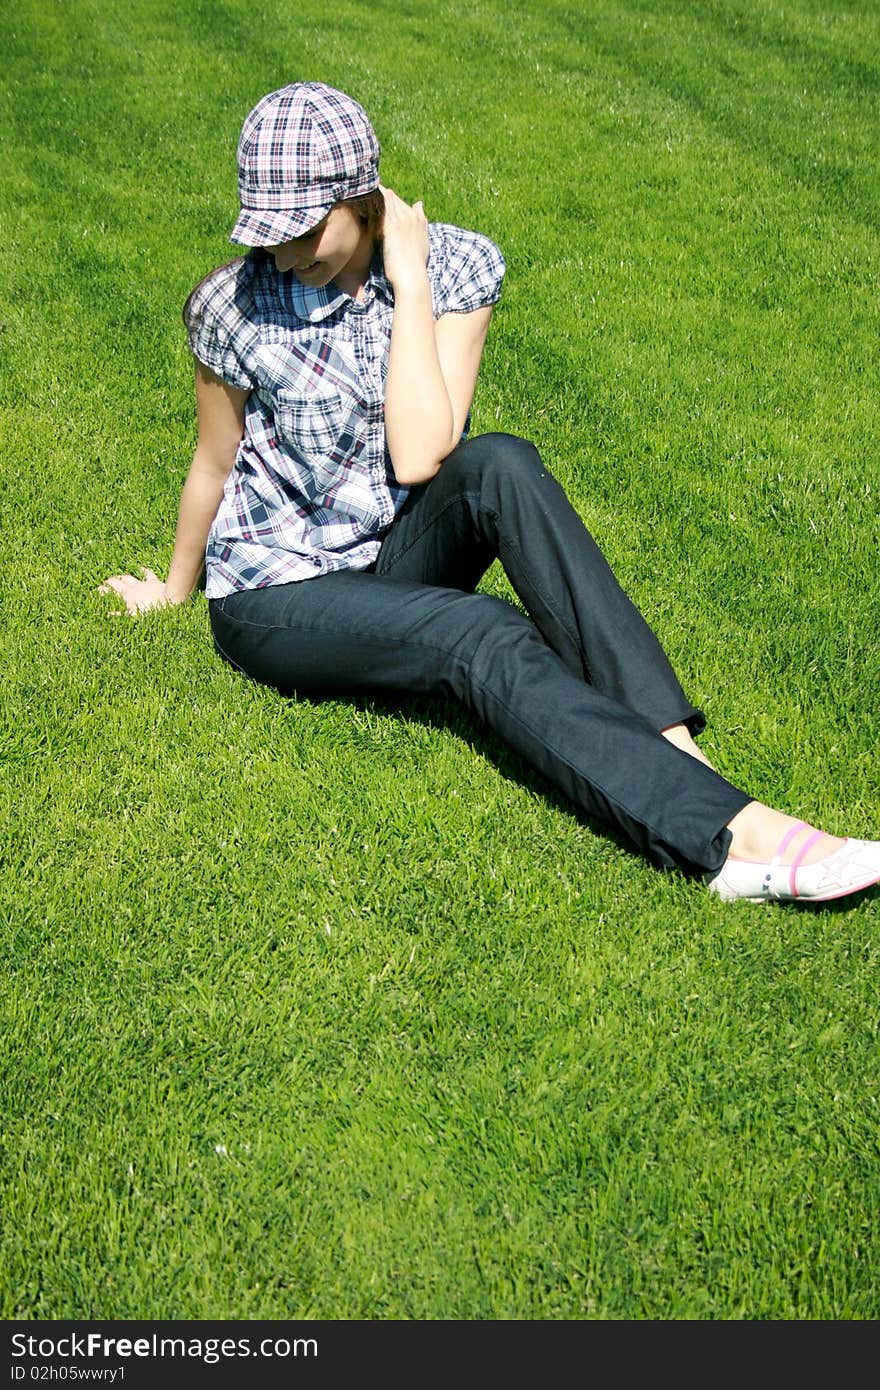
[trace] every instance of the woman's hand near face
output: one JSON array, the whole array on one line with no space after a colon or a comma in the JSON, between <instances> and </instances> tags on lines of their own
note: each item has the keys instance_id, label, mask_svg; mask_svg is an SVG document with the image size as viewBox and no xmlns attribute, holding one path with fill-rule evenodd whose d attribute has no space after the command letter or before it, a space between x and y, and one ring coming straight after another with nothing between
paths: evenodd
<instances>
[{"instance_id":1,"label":"woman's hand near face","mask_svg":"<svg viewBox=\"0 0 880 1390\"><path fill-rule=\"evenodd\" d=\"M385 201L383 248L385 273L395 293L385 395L385 436L392 467L397 481L407 486L422 483L435 475L442 462L460 440L473 395L491 312L489 306L466 313L446 313L435 321L432 288L427 272L429 249L429 227L421 200L409 205L388 188L379 185Z\"/></svg>"},{"instance_id":2,"label":"woman's hand near face","mask_svg":"<svg viewBox=\"0 0 880 1390\"><path fill-rule=\"evenodd\" d=\"M382 242L385 273L396 293L406 292L409 287L424 288L426 281L426 269L429 251L428 223L421 200L409 205L391 189L380 185L385 203L385 212Z\"/></svg>"}]
</instances>

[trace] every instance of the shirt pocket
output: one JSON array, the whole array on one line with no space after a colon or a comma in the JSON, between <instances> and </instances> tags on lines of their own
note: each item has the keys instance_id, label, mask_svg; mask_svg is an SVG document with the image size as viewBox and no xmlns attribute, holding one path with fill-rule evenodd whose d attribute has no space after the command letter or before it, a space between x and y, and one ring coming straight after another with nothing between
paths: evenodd
<instances>
[{"instance_id":1,"label":"shirt pocket","mask_svg":"<svg viewBox=\"0 0 880 1390\"><path fill-rule=\"evenodd\" d=\"M274 415L276 428L282 442L305 460L319 462L339 454L350 429L353 402L344 398L339 392L312 392L300 393L285 391L276 395Z\"/></svg>"},{"instance_id":2,"label":"shirt pocket","mask_svg":"<svg viewBox=\"0 0 880 1390\"><path fill-rule=\"evenodd\" d=\"M267 390L277 441L290 459L305 491L312 497L336 483L344 476L363 450L366 425L366 410L355 362L340 346L311 341L267 348L267 365L271 366Z\"/></svg>"}]
</instances>

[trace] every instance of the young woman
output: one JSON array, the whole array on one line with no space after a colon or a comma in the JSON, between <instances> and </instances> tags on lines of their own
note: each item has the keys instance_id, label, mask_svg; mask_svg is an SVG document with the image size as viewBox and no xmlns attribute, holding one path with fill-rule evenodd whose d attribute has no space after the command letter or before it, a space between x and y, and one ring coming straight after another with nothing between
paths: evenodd
<instances>
[{"instance_id":1,"label":"young woman","mask_svg":"<svg viewBox=\"0 0 880 1390\"><path fill-rule=\"evenodd\" d=\"M615 825L652 863L700 877L722 898L824 900L860 891L880 879L880 842L836 838L758 802L717 774L693 740L706 721L686 697L654 635L620 588L600 551L531 443L503 433L465 439L484 342L506 268L497 246L478 233L427 221L421 202L409 205L379 183L379 144L360 104L324 84L303 81L264 96L245 120L238 148L241 211L230 238L250 253L209 275L193 292L184 311L195 360L198 442L183 492L169 577L114 575L100 589L121 595L130 614L183 601L198 587L204 567L213 638L220 653L243 673L282 690L439 692L460 700L583 811ZM474 590L496 556L528 613Z\"/></svg>"}]
</instances>

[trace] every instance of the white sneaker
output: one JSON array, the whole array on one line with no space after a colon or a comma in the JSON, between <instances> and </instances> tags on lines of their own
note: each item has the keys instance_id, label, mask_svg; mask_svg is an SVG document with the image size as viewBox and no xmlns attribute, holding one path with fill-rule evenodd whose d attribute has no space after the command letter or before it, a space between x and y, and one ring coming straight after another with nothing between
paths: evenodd
<instances>
[{"instance_id":1,"label":"white sneaker","mask_svg":"<svg viewBox=\"0 0 880 1390\"><path fill-rule=\"evenodd\" d=\"M710 890L726 901L741 899L753 902L797 900L811 902L831 900L861 891L880 881L880 842L848 839L834 853L806 866L801 862L808 849L824 832L816 831L806 839L793 863L786 865L779 862L789 842L808 823L802 822L787 833L770 863L757 863L728 858L720 871L708 884Z\"/></svg>"}]
</instances>

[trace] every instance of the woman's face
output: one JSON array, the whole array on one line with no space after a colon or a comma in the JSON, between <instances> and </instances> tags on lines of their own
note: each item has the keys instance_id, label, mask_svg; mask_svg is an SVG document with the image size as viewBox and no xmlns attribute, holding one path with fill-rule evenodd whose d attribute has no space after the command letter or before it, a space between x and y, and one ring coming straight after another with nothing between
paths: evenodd
<instances>
[{"instance_id":1,"label":"woman's face","mask_svg":"<svg viewBox=\"0 0 880 1390\"><path fill-rule=\"evenodd\" d=\"M279 271L291 270L303 284L312 287L320 287L334 281L347 291L349 283L366 281L372 257L372 244L364 223L350 207L340 204L333 207L325 219L304 236L266 249L274 258ZM340 283L340 276L347 283Z\"/></svg>"}]
</instances>

